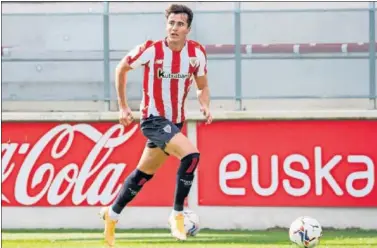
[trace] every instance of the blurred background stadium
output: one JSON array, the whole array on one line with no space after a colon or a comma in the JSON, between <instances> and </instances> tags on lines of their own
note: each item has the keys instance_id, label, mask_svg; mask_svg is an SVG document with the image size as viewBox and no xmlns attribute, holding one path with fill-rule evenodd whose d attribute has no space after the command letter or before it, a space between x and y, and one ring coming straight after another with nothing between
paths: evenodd
<instances>
[{"instance_id":1,"label":"blurred background stadium","mask_svg":"<svg viewBox=\"0 0 377 248\"><path fill-rule=\"evenodd\" d=\"M237 110L290 109L372 109L376 107L376 5L372 2L216 2L186 2L195 12L192 32L190 37L206 46L208 55L209 80L215 109ZM104 111L117 109L114 81L114 69L117 63L130 49L148 39L161 39L165 36L163 11L169 3L162 2L2 2L2 90L3 111ZM127 89L132 108L137 110L141 97L142 69L130 73ZM189 109L196 109L195 93L192 89Z\"/></svg>"}]
</instances>

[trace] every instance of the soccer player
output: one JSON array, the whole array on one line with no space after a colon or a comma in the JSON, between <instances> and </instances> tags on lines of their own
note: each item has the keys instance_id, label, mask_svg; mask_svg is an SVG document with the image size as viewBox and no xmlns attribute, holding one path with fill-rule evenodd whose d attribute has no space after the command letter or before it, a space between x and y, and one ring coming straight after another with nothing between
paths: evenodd
<instances>
[{"instance_id":1,"label":"soccer player","mask_svg":"<svg viewBox=\"0 0 377 248\"><path fill-rule=\"evenodd\" d=\"M213 122L209 107L210 99L207 78L207 59L204 47L195 41L187 39L193 19L193 11L185 5L172 4L166 9L165 14L167 21L166 27L167 35L165 39L156 41L149 40L134 49L121 60L116 69L116 86L120 111L120 123L126 126L133 122L132 112L127 103L125 88L127 71L144 66L143 97L140 108L141 114L140 124L143 135L148 139L142 155L136 169L126 179L113 205L101 209L100 213L105 223L105 239L107 246L114 247L115 239L115 227L121 213L124 208L153 176L171 154L181 161L177 173L173 208L169 220L172 236L179 240L186 240L183 211L184 201L188 195L193 181L195 171L199 161L200 155L199 151L181 131L185 118L185 101L194 78L196 83L198 99L207 124Z\"/></svg>"}]
</instances>

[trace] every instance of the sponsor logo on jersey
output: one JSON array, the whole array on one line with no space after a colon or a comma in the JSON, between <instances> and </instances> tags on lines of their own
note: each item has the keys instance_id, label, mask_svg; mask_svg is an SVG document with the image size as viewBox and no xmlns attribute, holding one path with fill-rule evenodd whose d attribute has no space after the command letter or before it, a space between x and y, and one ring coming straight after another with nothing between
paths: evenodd
<instances>
[{"instance_id":1,"label":"sponsor logo on jersey","mask_svg":"<svg viewBox=\"0 0 377 248\"><path fill-rule=\"evenodd\" d=\"M181 73L170 73L166 72L159 68L157 71L157 76L158 78L173 79L184 79L192 77L190 73L185 74Z\"/></svg>"}]
</instances>

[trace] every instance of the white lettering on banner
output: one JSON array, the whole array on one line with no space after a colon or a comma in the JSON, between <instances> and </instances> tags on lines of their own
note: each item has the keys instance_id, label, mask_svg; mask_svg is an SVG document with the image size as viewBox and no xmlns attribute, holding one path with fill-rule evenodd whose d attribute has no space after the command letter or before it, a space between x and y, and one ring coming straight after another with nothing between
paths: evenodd
<instances>
[{"instance_id":1,"label":"white lettering on banner","mask_svg":"<svg viewBox=\"0 0 377 248\"><path fill-rule=\"evenodd\" d=\"M2 145L2 155L3 153L2 160L2 165L1 163L2 171L2 183L8 178L10 174L13 170L15 166L15 164L14 163L10 164L9 163L13 155L17 149L18 145L15 143L5 143L3 144ZM2 199L0 200L10 203L9 199L2 193L1 195Z\"/></svg>"},{"instance_id":2,"label":"white lettering on banner","mask_svg":"<svg viewBox=\"0 0 377 248\"><path fill-rule=\"evenodd\" d=\"M252 155L251 158L251 181L253 188L257 194L261 195L262 196L267 196L271 195L277 190L278 186L278 156L274 155L271 158L271 171L272 175L271 180L271 186L268 188L262 188L259 183L259 167L258 156L256 155Z\"/></svg>"},{"instance_id":3,"label":"white lettering on banner","mask_svg":"<svg viewBox=\"0 0 377 248\"><path fill-rule=\"evenodd\" d=\"M315 165L316 179L315 183L316 187L316 195L322 195L323 193L323 182L322 184L323 179L326 179L328 183L334 191L336 195L340 196L344 194L340 187L335 180L330 171L342 160L342 156L340 155L336 155L331 158L325 165L322 165L322 155L321 148L319 147L315 147L315 151L314 155Z\"/></svg>"},{"instance_id":4,"label":"white lettering on banner","mask_svg":"<svg viewBox=\"0 0 377 248\"><path fill-rule=\"evenodd\" d=\"M16 177L14 193L16 200L23 205L32 205L38 202L47 192L47 200L49 204L54 205L60 204L68 194L72 191L72 203L78 205L87 199L88 204L93 204L100 203L104 205L109 203L116 195L122 186L117 183L127 165L123 163L111 163L104 166L105 161L107 160L115 148L124 143L134 134L137 129L137 125L125 133L124 126L118 124L111 127L103 134L91 125L85 124L79 124L73 125L67 124L63 124L55 127L40 138L31 149L24 160ZM54 166L51 162L58 160L62 161L63 157L70 149L75 136L75 132L81 133L95 143L95 145L87 156L82 166L72 163L65 165L63 169L56 173ZM2 158L2 183L6 180L15 167L15 163L9 164L12 157L16 152L17 147L20 147L18 154L26 153L24 143L20 146L14 142L10 144L3 144L2 152L6 151ZM52 145L51 154L52 161L37 165L36 162L45 148L56 136L56 142ZM28 193L28 187L27 182L30 177L32 188L43 182L43 189L38 192L38 194L31 196ZM97 172L96 178L85 193L82 192L86 181ZM101 186L106 177L112 174L111 180L109 180L102 192L99 192ZM63 182L67 182L68 186L65 188L64 192L58 193ZM95 164L96 160L104 149L106 150L105 154L101 157L99 162ZM9 199L2 194L2 199L9 203ZM34 174L30 172L38 166ZM118 137L111 137L116 133ZM62 145L64 146L59 150L57 149ZM47 180L42 180L47 176ZM64 144L62 140L66 140Z\"/></svg>"},{"instance_id":5,"label":"white lettering on banner","mask_svg":"<svg viewBox=\"0 0 377 248\"><path fill-rule=\"evenodd\" d=\"M297 162L301 164L304 170L309 170L309 162L305 156L297 154L293 154L293 155L288 156L284 161L283 167L286 174L291 177L303 181L304 185L300 188L295 188L291 186L290 180L286 179L283 180L283 185L284 189L292 195L295 196L302 196L308 193L310 189L311 185L311 182L309 176L302 172L297 171L292 169L291 166L292 164Z\"/></svg>"},{"instance_id":6,"label":"white lettering on banner","mask_svg":"<svg viewBox=\"0 0 377 248\"><path fill-rule=\"evenodd\" d=\"M223 158L220 164L219 173L219 181L220 187L225 194L232 195L245 195L246 192L244 188L234 188L228 187L227 182L229 180L242 178L245 174L247 170L247 162L245 158L241 155L239 154L229 154ZM233 171L227 172L227 167L230 162L238 162L240 166L239 170L237 171Z\"/></svg>"},{"instance_id":7,"label":"white lettering on banner","mask_svg":"<svg viewBox=\"0 0 377 248\"><path fill-rule=\"evenodd\" d=\"M366 171L351 172L346 179L345 184L345 188L348 194L354 197L364 197L372 192L375 183L374 166L372 159L365 155L347 155L347 162L351 164L361 163L366 165ZM245 157L240 154L232 153L225 156L220 163L219 170L219 181L220 187L223 193L229 195L246 195L246 187L228 187L228 181L242 178L246 175L247 169L247 161ZM303 181L303 185L299 188L293 187L289 179L283 179L282 184L284 189L290 196L302 196L306 194L310 191L312 184L311 180L308 174L296 170L292 168L292 164L297 163L301 164L303 169L307 172L310 168L310 162L303 154L291 154L284 159L283 164L283 170L286 175L292 178ZM345 194L331 173L331 170L337 166L342 160L342 155L335 155L323 165L322 158L322 147L314 147L314 169L315 181L314 186L316 195L323 195L323 181L326 181L336 195L340 196ZM279 183L279 179L278 170L279 172L278 155L271 155L271 185L267 188L261 188L259 181L259 159L258 155L251 155L251 184L253 189L258 195L265 196L273 195L278 189ZM353 182L361 179L367 180L366 186L361 189L354 189ZM233 162L237 162L240 166L237 171L227 171L227 166Z\"/></svg>"},{"instance_id":8,"label":"white lettering on banner","mask_svg":"<svg viewBox=\"0 0 377 248\"><path fill-rule=\"evenodd\" d=\"M363 197L369 194L372 190L374 185L375 179L373 175L374 175L374 165L372 160L368 156L362 155L352 155L347 157L347 159L349 163L362 163L366 165L367 167L367 171L359 172L354 172L350 174L347 178L346 183L346 188L347 190L352 196L357 197ZM367 184L363 189L357 190L353 187L353 183L355 180L359 180L362 179L367 179Z\"/></svg>"}]
</instances>

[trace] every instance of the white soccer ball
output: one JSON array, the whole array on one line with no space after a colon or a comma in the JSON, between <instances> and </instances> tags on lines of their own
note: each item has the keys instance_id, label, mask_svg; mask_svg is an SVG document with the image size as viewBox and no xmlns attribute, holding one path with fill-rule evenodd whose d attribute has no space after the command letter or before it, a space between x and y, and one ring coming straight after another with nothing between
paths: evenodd
<instances>
[{"instance_id":1,"label":"white soccer ball","mask_svg":"<svg viewBox=\"0 0 377 248\"><path fill-rule=\"evenodd\" d=\"M322 235L322 228L319 222L315 219L311 217L307 216L302 216L293 221L290 227L289 232L289 237L291 241L301 248L312 248L316 247L319 243Z\"/></svg>"},{"instance_id":2,"label":"white soccer ball","mask_svg":"<svg viewBox=\"0 0 377 248\"><path fill-rule=\"evenodd\" d=\"M184 224L186 232L188 236L194 236L198 233L200 229L199 224L199 218L197 214L191 210L187 209L183 211L184 217Z\"/></svg>"}]
</instances>

